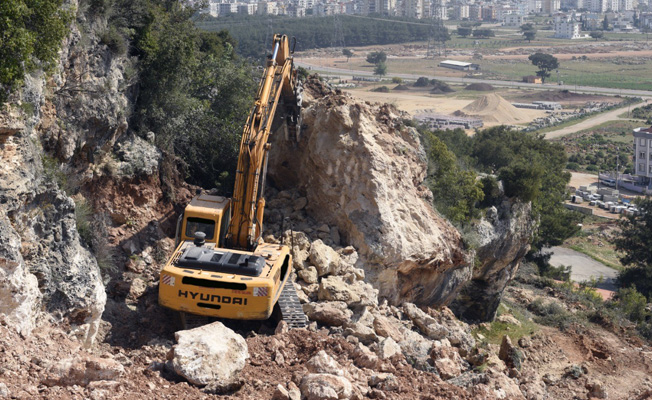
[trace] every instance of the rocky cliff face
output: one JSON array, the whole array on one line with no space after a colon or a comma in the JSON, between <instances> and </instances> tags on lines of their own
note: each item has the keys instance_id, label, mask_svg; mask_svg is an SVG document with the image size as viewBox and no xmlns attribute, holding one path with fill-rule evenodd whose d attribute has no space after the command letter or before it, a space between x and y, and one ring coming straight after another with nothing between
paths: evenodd
<instances>
[{"instance_id":1,"label":"rocky cliff face","mask_svg":"<svg viewBox=\"0 0 652 400\"><path fill-rule=\"evenodd\" d=\"M68 185L75 190L93 179L93 162L99 162L126 129L127 100L122 72L124 59L115 58L106 46L100 44L92 28L83 35L77 28L75 24L62 49L58 72L47 78L38 72L27 78L24 86L0 112L0 154L2 161L0 172L0 201L2 205L0 216L0 249L2 260L0 264L0 297L4 299L0 313L8 325L25 334L31 333L40 317L69 322L73 331L88 345L94 340L106 301L106 295L97 261L81 242L76 223L75 203L63 190ZM44 310L49 314L39 314L38 310Z\"/></svg>"},{"instance_id":2,"label":"rocky cliff face","mask_svg":"<svg viewBox=\"0 0 652 400\"><path fill-rule=\"evenodd\" d=\"M475 234L479 242L476 252L477 260L471 281L465 284L460 293L451 306L457 315L469 320L480 321L489 321L494 319L499 304L506 286L515 276L521 261L530 248L530 241L537 223L530 218L531 205L505 200L497 207L490 207L487 211L485 216L476 227Z\"/></svg>"}]
</instances>

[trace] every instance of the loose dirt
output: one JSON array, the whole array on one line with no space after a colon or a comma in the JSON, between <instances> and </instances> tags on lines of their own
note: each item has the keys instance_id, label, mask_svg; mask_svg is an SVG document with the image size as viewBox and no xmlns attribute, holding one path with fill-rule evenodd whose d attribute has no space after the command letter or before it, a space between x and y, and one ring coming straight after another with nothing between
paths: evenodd
<instances>
[{"instance_id":1,"label":"loose dirt","mask_svg":"<svg viewBox=\"0 0 652 400\"><path fill-rule=\"evenodd\" d=\"M530 121L530 116L523 109L519 109L515 107L501 96L495 93L486 95L474 101L455 114L463 116L476 116L488 123L511 124L516 124Z\"/></svg>"}]
</instances>

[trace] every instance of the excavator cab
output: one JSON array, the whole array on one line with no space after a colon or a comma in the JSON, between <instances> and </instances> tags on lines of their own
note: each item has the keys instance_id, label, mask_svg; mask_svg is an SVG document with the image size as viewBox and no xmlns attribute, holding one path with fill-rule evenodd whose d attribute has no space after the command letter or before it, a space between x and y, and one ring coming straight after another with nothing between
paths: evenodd
<instances>
[{"instance_id":1,"label":"excavator cab","mask_svg":"<svg viewBox=\"0 0 652 400\"><path fill-rule=\"evenodd\" d=\"M219 246L223 245L224 238L226 234L230 220L230 208L231 200L224 197L206 194L202 193L192 199L178 219L175 238L176 242L175 248L182 241L194 240L196 231L205 233L205 241L211 243L215 243Z\"/></svg>"}]
</instances>

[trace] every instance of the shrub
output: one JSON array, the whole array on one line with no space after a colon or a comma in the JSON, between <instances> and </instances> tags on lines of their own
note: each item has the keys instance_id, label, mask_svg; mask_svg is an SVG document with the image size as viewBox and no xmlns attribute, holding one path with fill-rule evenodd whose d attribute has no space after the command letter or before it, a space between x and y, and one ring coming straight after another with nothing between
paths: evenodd
<instances>
[{"instance_id":1,"label":"shrub","mask_svg":"<svg viewBox=\"0 0 652 400\"><path fill-rule=\"evenodd\" d=\"M124 55L127 51L127 42L123 35L119 32L117 28L112 26L100 34L100 43L107 45L114 55Z\"/></svg>"},{"instance_id":2,"label":"shrub","mask_svg":"<svg viewBox=\"0 0 652 400\"><path fill-rule=\"evenodd\" d=\"M430 85L430 80L426 77L420 77L415 81L414 86L417 87L425 87Z\"/></svg>"},{"instance_id":3,"label":"shrub","mask_svg":"<svg viewBox=\"0 0 652 400\"><path fill-rule=\"evenodd\" d=\"M389 93L390 91L390 89L386 86L382 86L375 88L370 91L374 92Z\"/></svg>"}]
</instances>

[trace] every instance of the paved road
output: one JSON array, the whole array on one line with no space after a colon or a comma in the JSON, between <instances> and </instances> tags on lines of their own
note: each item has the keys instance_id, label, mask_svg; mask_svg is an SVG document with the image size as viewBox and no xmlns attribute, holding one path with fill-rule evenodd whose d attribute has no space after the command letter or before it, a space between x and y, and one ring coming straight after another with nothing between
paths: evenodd
<instances>
[{"instance_id":1,"label":"paved road","mask_svg":"<svg viewBox=\"0 0 652 400\"><path fill-rule=\"evenodd\" d=\"M545 90L557 89L564 90L569 90L580 93L637 96L641 97L652 98L652 91L642 90L623 89L570 85L557 85L556 83L542 84L532 84L521 82L468 78L430 75L408 74L396 74L392 73L391 77L399 77L405 79L417 79L422 76L447 82L460 83L487 83L495 86L528 88L532 89ZM354 75L359 76L374 76L373 72L368 70L356 70L340 68L320 66L318 61L310 60L310 63L304 59L295 59L296 65L306 68L310 67L313 71L335 75L350 76Z\"/></svg>"},{"instance_id":2,"label":"paved road","mask_svg":"<svg viewBox=\"0 0 652 400\"><path fill-rule=\"evenodd\" d=\"M609 121L620 120L618 116L628 111L631 106L627 106L603 113L569 126L545 133L545 139L552 139L581 131L601 124Z\"/></svg>"},{"instance_id":3,"label":"paved road","mask_svg":"<svg viewBox=\"0 0 652 400\"><path fill-rule=\"evenodd\" d=\"M619 272L602 264L583 254L573 250L561 247L551 247L553 254L550 260L550 264L557 267L563 265L572 267L571 274L571 279L576 282L581 282L588 281L594 278L604 277L604 282L597 287L609 290L616 290L615 280Z\"/></svg>"}]
</instances>

